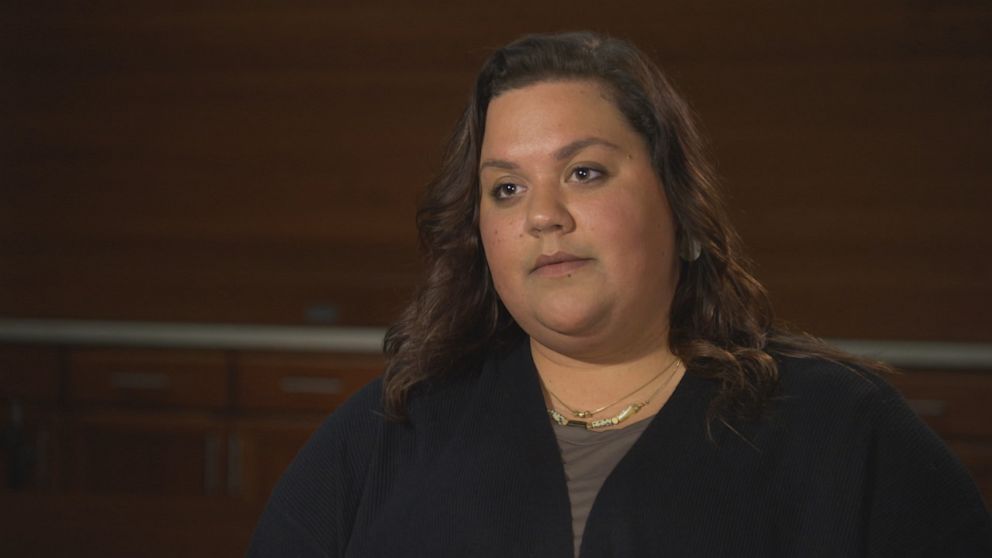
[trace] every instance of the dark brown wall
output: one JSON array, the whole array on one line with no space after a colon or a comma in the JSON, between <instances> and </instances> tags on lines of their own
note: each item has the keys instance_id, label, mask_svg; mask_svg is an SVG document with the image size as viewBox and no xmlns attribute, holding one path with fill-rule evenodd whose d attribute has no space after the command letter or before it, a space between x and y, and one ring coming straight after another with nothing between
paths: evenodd
<instances>
[{"instance_id":1,"label":"dark brown wall","mask_svg":"<svg viewBox=\"0 0 992 558\"><path fill-rule=\"evenodd\" d=\"M654 55L687 95L703 121L738 223L782 316L825 336L992 341L992 275L988 185L992 180L992 4L974 1L792 2L651 3L574 1L550 6L528 1L489 3L486 8L436 7L395 0L382 3L199 3L152 2L107 4L5 3L0 14L0 316L236 322L302 323L311 305L335 304L342 324L387 324L418 277L413 213L418 193L436 165L443 139L460 110L474 71L490 49L524 32L591 28L630 38Z\"/></svg>"}]
</instances>

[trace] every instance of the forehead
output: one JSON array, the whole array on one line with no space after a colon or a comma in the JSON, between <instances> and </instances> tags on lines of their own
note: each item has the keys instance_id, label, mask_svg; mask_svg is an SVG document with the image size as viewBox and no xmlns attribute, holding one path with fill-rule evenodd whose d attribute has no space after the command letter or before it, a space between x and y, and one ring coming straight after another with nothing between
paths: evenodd
<instances>
[{"instance_id":1,"label":"forehead","mask_svg":"<svg viewBox=\"0 0 992 558\"><path fill-rule=\"evenodd\" d=\"M611 98L606 87L595 81L580 80L542 82L507 91L494 98L488 106L482 149L483 157L512 158L552 152L567 143L583 137L600 137L630 150L643 141L620 112Z\"/></svg>"}]
</instances>

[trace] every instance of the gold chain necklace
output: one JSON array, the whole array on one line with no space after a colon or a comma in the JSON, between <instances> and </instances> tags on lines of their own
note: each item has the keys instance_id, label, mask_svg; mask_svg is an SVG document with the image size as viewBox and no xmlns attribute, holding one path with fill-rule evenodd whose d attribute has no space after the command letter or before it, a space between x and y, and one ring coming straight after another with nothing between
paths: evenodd
<instances>
[{"instance_id":1,"label":"gold chain necklace","mask_svg":"<svg viewBox=\"0 0 992 558\"><path fill-rule=\"evenodd\" d=\"M616 415L612 417L590 421L581 421L569 419L553 408L547 408L548 415L558 424L562 426L576 426L591 430L620 424L635 414L642 408L650 404L652 400L666 388L677 373L677 368L668 377L646 400L629 404ZM669 370L679 359L677 358L661 372ZM650 381L634 392L638 391L650 383ZM655 376L651 381L659 377ZM600 411L609 407L603 407ZM555 395L555 399L560 400Z\"/></svg>"},{"instance_id":2,"label":"gold chain necklace","mask_svg":"<svg viewBox=\"0 0 992 558\"><path fill-rule=\"evenodd\" d=\"M677 356L673 361L656 375L632 391L618 398L614 401L595 410L579 410L566 403L550 389L548 385L544 384L545 388L551 396L553 398L576 417L581 418L590 418L607 409L634 395L655 381L674 366L679 360Z\"/></svg>"}]
</instances>

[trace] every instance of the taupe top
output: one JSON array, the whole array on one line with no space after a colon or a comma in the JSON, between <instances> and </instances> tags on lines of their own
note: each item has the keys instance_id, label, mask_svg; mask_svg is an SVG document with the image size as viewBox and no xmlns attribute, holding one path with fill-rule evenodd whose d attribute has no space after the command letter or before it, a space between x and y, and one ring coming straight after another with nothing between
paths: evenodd
<instances>
[{"instance_id":1,"label":"taupe top","mask_svg":"<svg viewBox=\"0 0 992 558\"><path fill-rule=\"evenodd\" d=\"M604 431L589 431L580 427L554 425L554 429L561 452L571 505L574 547L574 555L578 557L586 522L597 494L608 476L651 421L646 419L624 428Z\"/></svg>"}]
</instances>

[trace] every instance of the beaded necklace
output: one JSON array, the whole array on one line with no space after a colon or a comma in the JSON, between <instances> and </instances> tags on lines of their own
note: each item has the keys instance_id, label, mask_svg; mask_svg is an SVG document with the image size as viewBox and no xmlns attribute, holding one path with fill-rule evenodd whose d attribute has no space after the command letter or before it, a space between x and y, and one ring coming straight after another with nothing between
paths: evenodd
<instances>
[{"instance_id":1,"label":"beaded necklace","mask_svg":"<svg viewBox=\"0 0 992 558\"><path fill-rule=\"evenodd\" d=\"M552 407L547 409L549 415L559 426L569 426L582 427L588 430L593 430L605 427L618 425L637 413L640 409L650 404L653 399L669 384L677 372L677 367L660 386L645 400L632 403L623 408L618 414L611 417L588 421L570 419ZM590 418L596 414L615 405L628 397L632 396L649 385L674 366L682 361L676 357L673 361L658 374L633 391L621 397L609 404L594 410L582 410L574 409L563 401L545 385L545 388L551 396L576 417L583 418Z\"/></svg>"}]
</instances>

